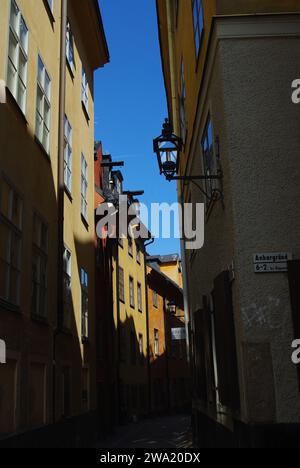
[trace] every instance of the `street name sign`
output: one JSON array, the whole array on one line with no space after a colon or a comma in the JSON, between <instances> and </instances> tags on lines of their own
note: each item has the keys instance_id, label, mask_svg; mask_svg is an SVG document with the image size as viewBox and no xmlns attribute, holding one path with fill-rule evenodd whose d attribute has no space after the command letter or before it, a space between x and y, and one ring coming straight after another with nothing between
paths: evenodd
<instances>
[{"instance_id":1,"label":"street name sign","mask_svg":"<svg viewBox=\"0 0 300 468\"><path fill-rule=\"evenodd\" d=\"M266 273L287 272L288 270L288 266L287 262L292 259L292 254L287 252L276 252L272 253L257 253L253 255L254 273Z\"/></svg>"}]
</instances>

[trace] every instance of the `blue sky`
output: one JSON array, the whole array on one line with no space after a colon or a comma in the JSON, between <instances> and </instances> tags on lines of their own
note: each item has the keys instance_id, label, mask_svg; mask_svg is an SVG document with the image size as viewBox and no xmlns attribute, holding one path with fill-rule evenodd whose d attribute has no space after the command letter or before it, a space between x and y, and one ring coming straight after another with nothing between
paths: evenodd
<instances>
[{"instance_id":1,"label":"blue sky","mask_svg":"<svg viewBox=\"0 0 300 468\"><path fill-rule=\"evenodd\" d=\"M99 0L110 53L111 63L96 72L95 81L95 138L102 141L104 151L110 153L115 160L124 160L125 166L122 170L124 177L124 190L145 190L145 195L139 200L149 206L153 202L165 202L172 203L176 201L176 182L168 182L159 174L156 157L153 153L152 139L160 134L162 123L167 114L167 108L164 88L158 39L155 0ZM151 254L179 253L179 242L175 239L159 239L148 249Z\"/></svg>"}]
</instances>

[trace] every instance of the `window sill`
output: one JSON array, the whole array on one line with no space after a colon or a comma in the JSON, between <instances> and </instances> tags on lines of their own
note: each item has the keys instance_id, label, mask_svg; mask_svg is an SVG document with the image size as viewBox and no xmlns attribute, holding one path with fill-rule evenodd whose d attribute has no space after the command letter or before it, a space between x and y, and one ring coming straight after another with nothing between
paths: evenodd
<instances>
[{"instance_id":1,"label":"window sill","mask_svg":"<svg viewBox=\"0 0 300 468\"><path fill-rule=\"evenodd\" d=\"M82 222L87 230L89 230L89 224L86 218L81 214L81 218Z\"/></svg>"},{"instance_id":2,"label":"window sill","mask_svg":"<svg viewBox=\"0 0 300 468\"><path fill-rule=\"evenodd\" d=\"M66 195L67 195L71 203L73 202L73 198L71 193L67 187L66 184L64 187Z\"/></svg>"},{"instance_id":3,"label":"window sill","mask_svg":"<svg viewBox=\"0 0 300 468\"><path fill-rule=\"evenodd\" d=\"M38 146L45 157L46 157L47 161L51 164L51 159L50 154L46 151L44 147L36 135L35 134L34 139L35 141Z\"/></svg>"},{"instance_id":4,"label":"window sill","mask_svg":"<svg viewBox=\"0 0 300 468\"><path fill-rule=\"evenodd\" d=\"M3 308L10 312L13 312L17 314L22 315L21 309L20 306L14 305L14 304L10 302L0 298L0 308Z\"/></svg>"},{"instance_id":5,"label":"window sill","mask_svg":"<svg viewBox=\"0 0 300 468\"><path fill-rule=\"evenodd\" d=\"M47 318L40 316L36 314L31 314L31 317L32 321L45 326L49 326L49 323Z\"/></svg>"},{"instance_id":6,"label":"window sill","mask_svg":"<svg viewBox=\"0 0 300 468\"><path fill-rule=\"evenodd\" d=\"M72 81L74 81L75 73L75 69L74 71L70 63L69 62L69 61L66 57L66 64L68 69L71 76Z\"/></svg>"},{"instance_id":7,"label":"window sill","mask_svg":"<svg viewBox=\"0 0 300 468\"><path fill-rule=\"evenodd\" d=\"M15 98L8 87L6 85L6 90L7 102L9 102L14 108L14 109L22 120L25 125L28 126L28 122L25 115L19 105Z\"/></svg>"},{"instance_id":8,"label":"window sill","mask_svg":"<svg viewBox=\"0 0 300 468\"><path fill-rule=\"evenodd\" d=\"M197 75L199 67L201 52L202 54L202 49L204 41L205 28L204 27L200 36L200 44L198 52L198 56L195 48L196 63L196 67L195 71Z\"/></svg>"},{"instance_id":9,"label":"window sill","mask_svg":"<svg viewBox=\"0 0 300 468\"><path fill-rule=\"evenodd\" d=\"M43 0L45 8L49 17L50 22L51 22L53 28L53 26L54 22L55 24L55 19L52 11L47 0Z\"/></svg>"}]
</instances>

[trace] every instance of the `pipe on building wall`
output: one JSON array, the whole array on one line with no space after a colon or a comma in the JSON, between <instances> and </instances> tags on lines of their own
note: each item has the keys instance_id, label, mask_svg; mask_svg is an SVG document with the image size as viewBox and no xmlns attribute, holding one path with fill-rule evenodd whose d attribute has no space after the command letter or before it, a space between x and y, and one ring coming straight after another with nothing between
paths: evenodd
<instances>
[{"instance_id":1,"label":"pipe on building wall","mask_svg":"<svg viewBox=\"0 0 300 468\"><path fill-rule=\"evenodd\" d=\"M59 90L59 118L58 141L58 185L57 189L58 209L58 241L57 264L57 321L53 339L53 424L56 420L56 341L61 328L63 315L63 270L64 240L64 137L65 115L66 80L66 44L68 0L61 0L61 28L60 51L60 67Z\"/></svg>"},{"instance_id":2,"label":"pipe on building wall","mask_svg":"<svg viewBox=\"0 0 300 468\"><path fill-rule=\"evenodd\" d=\"M173 123L174 132L179 135L180 133L180 128L178 116L179 115L178 106L177 107L178 102L176 88L177 90L176 67L176 60L174 50L175 37L174 26L174 16L173 11L174 9L173 0L167 0L166 4L167 12L168 41L169 45L170 80L171 82L172 116L169 116ZM182 238L180 242L181 250L181 256L183 279L184 303L185 319L186 333L187 353L188 361L190 355L189 350L190 346L189 339L189 329L190 315L188 295L187 269L186 260L185 240ZM184 206L184 198L182 186L179 180L177 186L178 199L182 207Z\"/></svg>"},{"instance_id":3,"label":"pipe on building wall","mask_svg":"<svg viewBox=\"0 0 300 468\"><path fill-rule=\"evenodd\" d=\"M147 360L148 394L148 411L150 415L152 411L152 377L151 373L150 352L150 341L149 318L149 302L148 285L147 262L147 258L146 245L145 243L143 248L144 252L144 265L145 285L145 289L146 311L146 325L147 333L146 339L147 341L146 346ZM154 243L154 238L153 241Z\"/></svg>"}]
</instances>

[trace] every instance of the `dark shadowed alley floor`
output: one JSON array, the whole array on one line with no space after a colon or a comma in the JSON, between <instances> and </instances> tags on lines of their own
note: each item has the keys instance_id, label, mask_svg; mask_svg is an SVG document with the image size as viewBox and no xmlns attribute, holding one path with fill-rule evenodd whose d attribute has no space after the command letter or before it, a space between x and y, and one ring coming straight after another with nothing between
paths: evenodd
<instances>
[{"instance_id":1,"label":"dark shadowed alley floor","mask_svg":"<svg viewBox=\"0 0 300 468\"><path fill-rule=\"evenodd\" d=\"M192 448L191 420L190 416L182 415L168 416L145 420L138 423L118 428L115 435L98 445L98 448Z\"/></svg>"}]
</instances>

